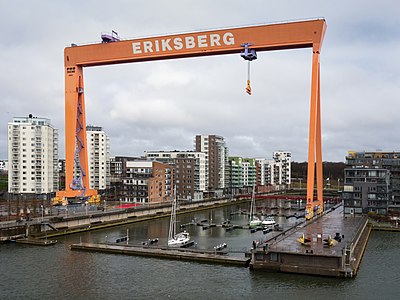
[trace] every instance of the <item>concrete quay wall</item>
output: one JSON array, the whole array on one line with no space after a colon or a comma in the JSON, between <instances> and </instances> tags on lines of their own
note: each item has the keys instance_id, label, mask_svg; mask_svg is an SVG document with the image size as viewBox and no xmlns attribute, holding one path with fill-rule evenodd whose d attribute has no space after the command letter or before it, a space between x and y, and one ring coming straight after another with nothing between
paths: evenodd
<instances>
[{"instance_id":1,"label":"concrete quay wall","mask_svg":"<svg viewBox=\"0 0 400 300\"><path fill-rule=\"evenodd\" d=\"M156 218L170 217L171 206L160 205L158 206L150 206L135 208L106 210L79 216L57 217L50 218L48 225L56 230L47 229L46 233L48 237L76 233L78 232L92 230L144 221ZM242 203L250 200L246 199L224 199L215 199L207 201L195 202L182 204L178 207L177 214L181 214L210 209L210 208L219 207Z\"/></svg>"}]
</instances>

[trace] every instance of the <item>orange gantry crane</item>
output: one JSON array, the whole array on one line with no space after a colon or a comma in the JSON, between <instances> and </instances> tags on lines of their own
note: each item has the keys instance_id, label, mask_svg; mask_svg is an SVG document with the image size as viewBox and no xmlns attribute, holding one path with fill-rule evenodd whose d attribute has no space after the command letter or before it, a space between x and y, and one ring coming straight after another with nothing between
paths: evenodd
<instances>
[{"instance_id":1,"label":"orange gantry crane","mask_svg":"<svg viewBox=\"0 0 400 300\"><path fill-rule=\"evenodd\" d=\"M111 35L102 35L103 43L77 46L73 44L65 49L64 55L65 75L65 149L66 190L57 192L55 201L64 202L67 198L83 197L92 201L99 201L98 195L96 190L89 189L85 109L83 68L94 66L179 58L238 53L242 53L242 57L250 61L255 58L255 51L262 51L281 50L299 48L312 48L312 63L310 109L308 160L307 195L306 214L307 219L312 218L315 210L318 214L323 211L322 172L321 110L320 105L320 52L326 28L326 23L324 19L311 20L243 27L143 38L128 40L120 40L114 31ZM314 189L315 175L316 173L317 197L314 200ZM249 80L247 90L251 94ZM243 55L244 45L247 54Z\"/></svg>"}]
</instances>

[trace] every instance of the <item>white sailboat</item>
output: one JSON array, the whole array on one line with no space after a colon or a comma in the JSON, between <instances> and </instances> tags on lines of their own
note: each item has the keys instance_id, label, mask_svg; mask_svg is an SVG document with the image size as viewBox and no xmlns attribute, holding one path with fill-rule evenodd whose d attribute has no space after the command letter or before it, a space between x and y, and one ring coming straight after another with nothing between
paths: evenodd
<instances>
[{"instance_id":1,"label":"white sailboat","mask_svg":"<svg viewBox=\"0 0 400 300\"><path fill-rule=\"evenodd\" d=\"M256 216L255 215L255 209L256 211L255 204L255 185L253 185L253 188L251 202L251 206L249 216L249 227L252 228L256 227L261 225L262 221Z\"/></svg>"},{"instance_id":2,"label":"white sailboat","mask_svg":"<svg viewBox=\"0 0 400 300\"><path fill-rule=\"evenodd\" d=\"M177 202L176 191L176 187L174 190L174 197L172 203L171 216L169 228L168 245L170 247L183 247L189 243L190 243L190 237L189 233L185 231L178 233L176 231L176 210Z\"/></svg>"}]
</instances>

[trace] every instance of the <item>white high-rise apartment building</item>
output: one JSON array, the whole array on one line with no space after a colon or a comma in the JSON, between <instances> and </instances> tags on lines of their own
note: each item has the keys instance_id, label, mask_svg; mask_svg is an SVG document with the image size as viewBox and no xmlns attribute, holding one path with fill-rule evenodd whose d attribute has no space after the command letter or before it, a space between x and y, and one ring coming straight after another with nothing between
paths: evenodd
<instances>
[{"instance_id":1,"label":"white high-rise apartment building","mask_svg":"<svg viewBox=\"0 0 400 300\"><path fill-rule=\"evenodd\" d=\"M215 135L197 135L195 138L195 152L203 152L207 155L205 156L206 162L206 188L209 190L220 190L224 189L227 185L228 171L228 149L225 142L223 137Z\"/></svg>"},{"instance_id":2,"label":"white high-rise apartment building","mask_svg":"<svg viewBox=\"0 0 400 300\"><path fill-rule=\"evenodd\" d=\"M13 121L8 123L8 160L9 164L8 181L8 193L44 194L54 192L58 190L58 131L50 123L50 119L34 117L31 114L27 117L14 117Z\"/></svg>"},{"instance_id":3,"label":"white high-rise apartment building","mask_svg":"<svg viewBox=\"0 0 400 300\"><path fill-rule=\"evenodd\" d=\"M89 179L89 183L90 189L100 190L104 190L109 186L110 174L110 142L109 138L103 130L102 127L94 126L86 126L87 134L88 159Z\"/></svg>"},{"instance_id":4,"label":"white high-rise apartment building","mask_svg":"<svg viewBox=\"0 0 400 300\"><path fill-rule=\"evenodd\" d=\"M281 184L290 185L291 183L291 152L283 151L277 151L273 152L273 158L275 162L275 166L274 179L275 184Z\"/></svg>"}]
</instances>

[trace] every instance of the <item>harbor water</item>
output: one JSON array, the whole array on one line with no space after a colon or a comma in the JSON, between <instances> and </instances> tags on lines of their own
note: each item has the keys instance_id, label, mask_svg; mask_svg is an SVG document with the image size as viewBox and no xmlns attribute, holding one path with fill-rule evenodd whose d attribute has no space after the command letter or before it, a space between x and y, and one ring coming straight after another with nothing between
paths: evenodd
<instances>
[{"instance_id":1,"label":"harbor water","mask_svg":"<svg viewBox=\"0 0 400 300\"><path fill-rule=\"evenodd\" d=\"M153 238L159 238L159 243L165 245L168 233L168 218L161 219L57 238L58 242L55 246L41 247L10 243L0 245L0 267L2 278L0 282L0 299L381 299L397 299L400 292L400 251L400 234L388 232L372 232L357 277L350 279L340 279L278 273L255 272L245 268L180 261L90 252L70 251L70 245L81 241L97 243L112 242L128 233L130 244L139 244ZM260 231L252 234L248 230L238 229L228 232L224 228L216 227L205 230L200 226L190 225L185 227L200 249L211 249L218 244L226 243L235 256L251 248L252 241L265 239L269 236ZM238 207L228 207L190 214L176 216L181 224L199 222L220 224L228 218L232 224L246 224L248 216L236 214ZM295 218L276 217L277 222L284 226L291 226L300 221Z\"/></svg>"}]
</instances>

